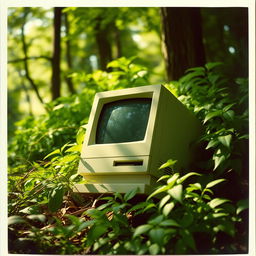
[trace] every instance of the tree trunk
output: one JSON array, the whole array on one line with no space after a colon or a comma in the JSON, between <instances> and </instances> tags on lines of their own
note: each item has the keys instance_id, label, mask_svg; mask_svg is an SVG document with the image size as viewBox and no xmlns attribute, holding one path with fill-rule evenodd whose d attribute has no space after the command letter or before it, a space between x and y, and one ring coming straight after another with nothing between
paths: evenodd
<instances>
[{"instance_id":1,"label":"tree trunk","mask_svg":"<svg viewBox=\"0 0 256 256\"><path fill-rule=\"evenodd\" d=\"M61 82L60 75L60 67L61 47L61 23L62 7L55 7L54 10L54 39L53 48L52 67L52 85L51 89L52 95L52 100L56 99L56 98L60 97Z\"/></svg>"},{"instance_id":2,"label":"tree trunk","mask_svg":"<svg viewBox=\"0 0 256 256\"><path fill-rule=\"evenodd\" d=\"M102 27L101 20L100 16L97 20L97 23L95 28L96 32L95 30L96 41L98 48L99 59L100 67L103 70L107 70L107 65L112 59L112 52L111 45L108 39L109 38L108 34L110 33L106 25L103 29Z\"/></svg>"},{"instance_id":3,"label":"tree trunk","mask_svg":"<svg viewBox=\"0 0 256 256\"><path fill-rule=\"evenodd\" d=\"M118 58L122 57L122 51L121 36L121 32L117 27L115 24L113 24L114 28L114 39L116 43L116 47L117 51L116 53L117 57Z\"/></svg>"},{"instance_id":4,"label":"tree trunk","mask_svg":"<svg viewBox=\"0 0 256 256\"><path fill-rule=\"evenodd\" d=\"M163 48L166 65L167 76L169 80L176 80L180 78L184 73L186 69L197 66L201 66L205 64L205 56L203 44L202 39L201 16L199 8L191 8L165 7L161 9L163 29L162 34L163 40Z\"/></svg>"},{"instance_id":5,"label":"tree trunk","mask_svg":"<svg viewBox=\"0 0 256 256\"><path fill-rule=\"evenodd\" d=\"M21 82L21 87L22 87L25 93L26 100L28 104L29 111L29 115L32 116L33 116L32 106L30 97L29 92L24 82L23 83L23 78ZM22 77L22 72L18 69L19 76Z\"/></svg>"},{"instance_id":6,"label":"tree trunk","mask_svg":"<svg viewBox=\"0 0 256 256\"><path fill-rule=\"evenodd\" d=\"M72 71L73 65L72 65L71 48L71 40L69 38L69 26L68 13L66 13L64 14L65 26L65 30L67 39L66 40L66 56L67 64L69 71L68 73L69 75ZM72 79L71 77L66 76L66 80L68 87L69 90L71 94L75 93L75 91Z\"/></svg>"}]
</instances>

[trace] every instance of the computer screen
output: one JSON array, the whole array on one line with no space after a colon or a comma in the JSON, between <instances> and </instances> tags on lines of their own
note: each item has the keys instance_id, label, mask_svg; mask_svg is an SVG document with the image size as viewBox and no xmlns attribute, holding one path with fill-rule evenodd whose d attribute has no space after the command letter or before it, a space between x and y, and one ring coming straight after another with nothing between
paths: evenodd
<instances>
[{"instance_id":1,"label":"computer screen","mask_svg":"<svg viewBox=\"0 0 256 256\"><path fill-rule=\"evenodd\" d=\"M152 98L137 98L135 99L130 99L120 100L105 104L102 109L99 119L97 127L96 136L96 144L118 143L140 141L144 139L148 122Z\"/></svg>"}]
</instances>

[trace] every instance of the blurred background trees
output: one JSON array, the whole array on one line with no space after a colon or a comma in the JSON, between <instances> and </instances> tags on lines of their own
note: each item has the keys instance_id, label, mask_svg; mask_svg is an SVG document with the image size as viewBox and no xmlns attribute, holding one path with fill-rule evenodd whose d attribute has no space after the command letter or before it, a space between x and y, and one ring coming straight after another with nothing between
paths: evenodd
<instances>
[{"instance_id":1,"label":"blurred background trees","mask_svg":"<svg viewBox=\"0 0 256 256\"><path fill-rule=\"evenodd\" d=\"M168 8L164 7L166 8L161 8L163 30L163 34L162 36L163 40L165 61L166 65L166 73L169 80L177 80L183 75L185 70L192 67L203 66L205 63L205 53L203 44L202 29L202 24L200 10L199 8L181 8L177 7L173 8Z\"/></svg>"},{"instance_id":2,"label":"blurred background trees","mask_svg":"<svg viewBox=\"0 0 256 256\"><path fill-rule=\"evenodd\" d=\"M126 7L90 8L92 7L48 8L21 7L8 9L8 74L9 124L10 136L13 129L13 123L25 115L35 115L46 111L45 104L58 97L71 95L82 90L87 85L76 80L74 74L81 72L88 74L99 69L105 71L114 69L106 67L109 62L123 56L128 58L133 56L137 56L135 63L148 67L149 84L159 83L179 79L184 73L186 69L197 66L201 66L208 62L218 61L225 62L225 73L231 77L248 77L248 8L156 8Z\"/></svg>"}]
</instances>

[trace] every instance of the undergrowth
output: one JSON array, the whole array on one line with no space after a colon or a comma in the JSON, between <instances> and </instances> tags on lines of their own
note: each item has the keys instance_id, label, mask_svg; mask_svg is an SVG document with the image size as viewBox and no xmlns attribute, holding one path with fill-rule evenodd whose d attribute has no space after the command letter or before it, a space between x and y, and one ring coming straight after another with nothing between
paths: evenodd
<instances>
[{"instance_id":1,"label":"undergrowth","mask_svg":"<svg viewBox=\"0 0 256 256\"><path fill-rule=\"evenodd\" d=\"M29 117L16 123L16 132L9 145L8 198L9 226L9 253L91 254L175 254L198 253L245 253L248 249L248 229L247 222L248 192L248 92L247 79L239 79L232 81L221 75L221 63L209 63L204 66L191 69L178 81L165 84L168 89L193 112L204 124L205 132L200 141L204 147L205 160L197 163L198 170L187 170L187 173L178 173L175 169L175 161L168 161L165 166L173 169L173 174L160 177L159 187L145 199L141 199L135 189L123 195L116 192L113 196L100 195L96 198L81 195L72 191L74 183L84 182L76 172L89 113L94 94L98 91L119 89L132 84L136 86L148 84L147 71L134 63L134 59L121 58L110 63L109 67L114 69L109 72L97 71L92 74L73 74L73 78L84 85L80 93L69 97L62 97L47 105L47 114L37 117Z\"/></svg>"}]
</instances>

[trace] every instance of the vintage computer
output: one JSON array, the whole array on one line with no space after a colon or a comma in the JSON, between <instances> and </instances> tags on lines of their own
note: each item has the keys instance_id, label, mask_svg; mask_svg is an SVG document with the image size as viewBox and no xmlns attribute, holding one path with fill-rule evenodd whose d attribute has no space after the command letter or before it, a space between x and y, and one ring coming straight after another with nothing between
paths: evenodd
<instances>
[{"instance_id":1,"label":"vintage computer","mask_svg":"<svg viewBox=\"0 0 256 256\"><path fill-rule=\"evenodd\" d=\"M82 149L78 171L84 178L84 183L75 185L75 190L84 193L94 193L117 192L124 193L134 188L138 188L140 193L150 193L152 189L156 186L156 180L163 174L163 170L159 170L159 167L169 159L177 160L176 169L186 169L189 164L193 159L193 154L192 145L198 138L202 130L200 121L166 88L162 85L150 85L140 87L111 91L97 93L93 103L85 137Z\"/></svg>"}]
</instances>

